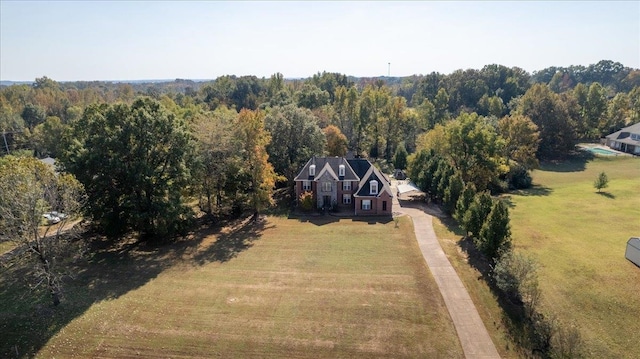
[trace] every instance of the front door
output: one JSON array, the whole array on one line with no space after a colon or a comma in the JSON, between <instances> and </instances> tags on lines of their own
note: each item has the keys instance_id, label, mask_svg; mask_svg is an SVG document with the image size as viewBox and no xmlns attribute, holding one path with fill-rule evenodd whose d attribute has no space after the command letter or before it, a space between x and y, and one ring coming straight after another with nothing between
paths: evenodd
<instances>
[{"instance_id":1,"label":"front door","mask_svg":"<svg viewBox=\"0 0 640 359\"><path fill-rule=\"evenodd\" d=\"M323 206L326 207L331 207L331 196L329 196L325 195L324 197L323 195Z\"/></svg>"},{"instance_id":2,"label":"front door","mask_svg":"<svg viewBox=\"0 0 640 359\"><path fill-rule=\"evenodd\" d=\"M382 209L383 211L387 211L387 201L383 201L382 204Z\"/></svg>"}]
</instances>

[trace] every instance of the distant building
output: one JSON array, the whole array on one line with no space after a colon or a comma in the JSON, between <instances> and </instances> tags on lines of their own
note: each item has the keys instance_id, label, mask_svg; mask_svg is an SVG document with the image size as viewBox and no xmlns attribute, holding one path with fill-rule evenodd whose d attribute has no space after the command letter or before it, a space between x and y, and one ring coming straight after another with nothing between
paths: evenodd
<instances>
[{"instance_id":1,"label":"distant building","mask_svg":"<svg viewBox=\"0 0 640 359\"><path fill-rule=\"evenodd\" d=\"M624 128L605 137L606 141L606 145L611 148L623 152L630 153L636 155L640 155L640 122L633 125Z\"/></svg>"}]
</instances>

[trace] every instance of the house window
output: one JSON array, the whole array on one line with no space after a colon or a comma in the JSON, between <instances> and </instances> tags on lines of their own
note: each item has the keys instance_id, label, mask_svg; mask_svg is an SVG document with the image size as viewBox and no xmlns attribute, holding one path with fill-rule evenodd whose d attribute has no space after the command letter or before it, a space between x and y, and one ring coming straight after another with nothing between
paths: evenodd
<instances>
[{"instance_id":1,"label":"house window","mask_svg":"<svg viewBox=\"0 0 640 359\"><path fill-rule=\"evenodd\" d=\"M309 170L309 176L315 176L315 174L316 166L314 165L310 165Z\"/></svg>"},{"instance_id":2,"label":"house window","mask_svg":"<svg viewBox=\"0 0 640 359\"><path fill-rule=\"evenodd\" d=\"M634 140L640 140L640 134L631 134L631 139Z\"/></svg>"},{"instance_id":3,"label":"house window","mask_svg":"<svg viewBox=\"0 0 640 359\"><path fill-rule=\"evenodd\" d=\"M371 180L370 183L370 194L373 195L378 194L378 182L375 180Z\"/></svg>"},{"instance_id":4,"label":"house window","mask_svg":"<svg viewBox=\"0 0 640 359\"><path fill-rule=\"evenodd\" d=\"M347 181L343 182L343 190L349 190L350 192L351 188L351 183L350 181Z\"/></svg>"},{"instance_id":5,"label":"house window","mask_svg":"<svg viewBox=\"0 0 640 359\"><path fill-rule=\"evenodd\" d=\"M339 176L344 177L345 175L345 165L339 165Z\"/></svg>"},{"instance_id":6,"label":"house window","mask_svg":"<svg viewBox=\"0 0 640 359\"><path fill-rule=\"evenodd\" d=\"M311 189L311 181L305 181L307 180L303 181L303 190L306 191L310 191Z\"/></svg>"},{"instance_id":7,"label":"house window","mask_svg":"<svg viewBox=\"0 0 640 359\"><path fill-rule=\"evenodd\" d=\"M387 211L387 201L383 201L382 204L382 209L383 211Z\"/></svg>"},{"instance_id":8,"label":"house window","mask_svg":"<svg viewBox=\"0 0 640 359\"><path fill-rule=\"evenodd\" d=\"M351 202L351 195L349 194L343 194L343 204L350 204Z\"/></svg>"},{"instance_id":9,"label":"house window","mask_svg":"<svg viewBox=\"0 0 640 359\"><path fill-rule=\"evenodd\" d=\"M325 192L331 192L332 190L332 183L330 182L322 182L322 191Z\"/></svg>"},{"instance_id":10,"label":"house window","mask_svg":"<svg viewBox=\"0 0 640 359\"><path fill-rule=\"evenodd\" d=\"M364 210L371 210L371 200L362 200L361 205L361 209Z\"/></svg>"}]
</instances>

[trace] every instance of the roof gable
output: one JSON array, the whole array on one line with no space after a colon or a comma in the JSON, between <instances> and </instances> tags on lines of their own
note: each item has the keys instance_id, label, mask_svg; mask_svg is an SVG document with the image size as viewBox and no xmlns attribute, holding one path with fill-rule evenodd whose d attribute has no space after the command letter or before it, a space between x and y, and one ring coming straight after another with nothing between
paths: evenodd
<instances>
[{"instance_id":1,"label":"roof gable","mask_svg":"<svg viewBox=\"0 0 640 359\"><path fill-rule=\"evenodd\" d=\"M385 190L392 198L393 196L390 186L388 182L383 174L374 166L369 163L370 167L364 175L360 181L359 185L359 189L354 196L359 197L377 197L381 195ZM378 194L371 194L371 188L370 186L372 180L378 182Z\"/></svg>"},{"instance_id":2,"label":"roof gable","mask_svg":"<svg viewBox=\"0 0 640 359\"><path fill-rule=\"evenodd\" d=\"M294 179L294 181L313 180L317 178L328 171L334 175L336 180L360 181L360 177L356 173L344 157L314 157L309 160ZM316 176L309 176L309 168L312 164L316 165ZM345 165L345 176L338 176L339 172L339 165Z\"/></svg>"}]
</instances>

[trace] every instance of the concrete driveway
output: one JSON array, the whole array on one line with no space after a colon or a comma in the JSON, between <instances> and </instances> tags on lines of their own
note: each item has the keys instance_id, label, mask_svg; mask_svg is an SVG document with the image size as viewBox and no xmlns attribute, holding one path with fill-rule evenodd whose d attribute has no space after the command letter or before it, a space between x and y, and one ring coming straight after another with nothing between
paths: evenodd
<instances>
[{"instance_id":1,"label":"concrete driveway","mask_svg":"<svg viewBox=\"0 0 640 359\"><path fill-rule=\"evenodd\" d=\"M432 216L426 213L424 209L416 208L401 207L398 198L394 196L393 204L394 212L408 215L412 218L416 237L423 256L429 268L435 279L453 322L466 358L500 358L498 353L466 289L440 246L432 226ZM397 194L397 188L394 181L392 185L393 192Z\"/></svg>"}]
</instances>

